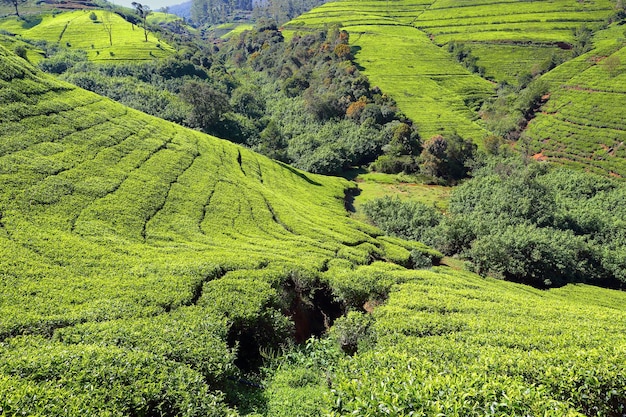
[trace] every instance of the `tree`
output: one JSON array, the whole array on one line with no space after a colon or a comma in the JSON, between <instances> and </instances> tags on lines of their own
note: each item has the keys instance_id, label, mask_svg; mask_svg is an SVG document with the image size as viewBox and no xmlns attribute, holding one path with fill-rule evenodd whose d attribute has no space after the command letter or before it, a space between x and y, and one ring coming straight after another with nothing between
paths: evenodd
<instances>
[{"instance_id":1,"label":"tree","mask_svg":"<svg viewBox=\"0 0 626 417\"><path fill-rule=\"evenodd\" d=\"M148 41L148 37L147 18L152 12L149 6L141 4L137 2L133 2L131 3L134 8L135 8L138 15L142 20L143 22L145 41L146 42Z\"/></svg>"},{"instance_id":2,"label":"tree","mask_svg":"<svg viewBox=\"0 0 626 417\"><path fill-rule=\"evenodd\" d=\"M188 123L193 127L197 127L210 134L214 130L215 126L222 118L224 114L231 110L228 98L225 94L215 90L209 85L205 83L193 82L189 82L182 87L181 92L181 97L194 107L189 117Z\"/></svg>"},{"instance_id":3,"label":"tree","mask_svg":"<svg viewBox=\"0 0 626 417\"><path fill-rule=\"evenodd\" d=\"M621 62L620 58L616 55L611 55L602 61L601 64L606 71L612 78L618 75L620 71Z\"/></svg>"},{"instance_id":4,"label":"tree","mask_svg":"<svg viewBox=\"0 0 626 417\"><path fill-rule=\"evenodd\" d=\"M13 5L15 8L16 14L18 17L20 16L18 8L18 4L26 2L26 0L1 0L3 4L4 3L9 5Z\"/></svg>"},{"instance_id":5,"label":"tree","mask_svg":"<svg viewBox=\"0 0 626 417\"><path fill-rule=\"evenodd\" d=\"M456 134L450 134L447 139L440 135L437 135L428 140L424 145L420 157L422 162L420 168L422 174L443 179L454 182L468 176L469 164L473 158L477 147L470 140L465 140Z\"/></svg>"},{"instance_id":6,"label":"tree","mask_svg":"<svg viewBox=\"0 0 626 417\"><path fill-rule=\"evenodd\" d=\"M109 10L105 11L104 17L102 21L102 25L106 32L107 32L109 39L110 46L112 46L112 36L113 22L111 18L111 12L112 11Z\"/></svg>"}]
</instances>

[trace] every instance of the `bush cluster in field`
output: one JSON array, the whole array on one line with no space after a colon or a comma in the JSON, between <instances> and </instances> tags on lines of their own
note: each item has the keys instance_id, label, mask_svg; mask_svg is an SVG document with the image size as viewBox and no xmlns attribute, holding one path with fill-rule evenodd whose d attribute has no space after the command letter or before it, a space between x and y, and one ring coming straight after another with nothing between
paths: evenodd
<instances>
[{"instance_id":1,"label":"bush cluster in field","mask_svg":"<svg viewBox=\"0 0 626 417\"><path fill-rule=\"evenodd\" d=\"M625 214L619 202L623 200L625 188L621 183L590 174L573 172L565 169L548 169L545 164L495 161L476 171L473 178L454 190L450 199L447 216L443 216L433 208L420 203L389 198L374 200L364 204L364 210L376 224L392 234L429 243L450 255L456 254L466 257L477 272L542 287L559 286L569 282L586 282L600 285L623 286L626 281L624 273L626 256L623 219Z\"/></svg>"}]
</instances>

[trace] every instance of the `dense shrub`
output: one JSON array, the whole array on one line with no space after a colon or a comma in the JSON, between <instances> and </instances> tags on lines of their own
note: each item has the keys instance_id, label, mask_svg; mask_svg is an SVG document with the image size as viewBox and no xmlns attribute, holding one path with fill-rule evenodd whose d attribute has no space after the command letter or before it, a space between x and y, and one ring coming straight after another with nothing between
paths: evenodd
<instances>
[{"instance_id":1,"label":"dense shrub","mask_svg":"<svg viewBox=\"0 0 626 417\"><path fill-rule=\"evenodd\" d=\"M442 216L434 207L429 207L422 203L414 201L402 201L398 197L392 198L387 196L380 199L376 199L366 202L363 206L363 212L380 227L389 233L404 238L429 243L433 241L432 229L440 223Z\"/></svg>"},{"instance_id":2,"label":"dense shrub","mask_svg":"<svg viewBox=\"0 0 626 417\"><path fill-rule=\"evenodd\" d=\"M623 286L626 281L624 272L626 257L626 214L623 203L626 193L625 187L615 181L589 174L559 169L550 169L546 164L526 163L519 159L492 159L482 168L475 171L474 178L455 188L450 199L447 216L442 216L434 209L415 202L404 202L387 198L374 200L365 204L364 211L382 229L396 236L423 241L450 255L457 254L468 258L477 272L538 286L559 286L569 282L584 282L613 287Z\"/></svg>"}]
</instances>

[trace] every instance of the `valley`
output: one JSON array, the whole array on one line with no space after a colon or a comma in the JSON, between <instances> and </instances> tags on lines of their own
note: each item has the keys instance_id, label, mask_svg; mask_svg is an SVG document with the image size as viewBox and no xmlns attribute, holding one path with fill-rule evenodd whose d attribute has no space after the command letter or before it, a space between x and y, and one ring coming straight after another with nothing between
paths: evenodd
<instances>
[{"instance_id":1,"label":"valley","mask_svg":"<svg viewBox=\"0 0 626 417\"><path fill-rule=\"evenodd\" d=\"M0 415L101 416L530 416L622 416L626 414L626 247L623 125L624 36L619 4L609 0L575 1L345 0L319 6L280 26L260 18L253 25L228 22L193 28L167 14L152 14L150 26L124 18L133 11L100 8L37 14L36 5L24 4L25 15L0 18Z\"/></svg>"}]
</instances>

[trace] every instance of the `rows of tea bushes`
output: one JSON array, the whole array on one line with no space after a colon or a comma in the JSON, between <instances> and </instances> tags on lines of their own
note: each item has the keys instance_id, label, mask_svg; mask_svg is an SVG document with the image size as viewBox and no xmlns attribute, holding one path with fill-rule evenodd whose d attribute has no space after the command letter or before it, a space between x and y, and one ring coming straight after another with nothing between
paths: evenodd
<instances>
[{"instance_id":1,"label":"rows of tea bushes","mask_svg":"<svg viewBox=\"0 0 626 417\"><path fill-rule=\"evenodd\" d=\"M350 45L356 51L355 59L371 82L393 97L402 111L416 123L423 137L428 138L436 134L457 132L465 138L480 140L487 132L474 122L476 105L491 93L492 87L490 83L471 73L465 68L454 61L452 57L432 43L425 33L409 25L429 5L427 1L420 5L413 2L394 2L390 4L384 1L348 2L326 3L306 13L284 26L288 32L307 31L335 21L350 33Z\"/></svg>"},{"instance_id":2,"label":"rows of tea bushes","mask_svg":"<svg viewBox=\"0 0 626 417\"><path fill-rule=\"evenodd\" d=\"M422 245L382 237L380 230L349 218L344 208L345 195L351 186L346 180L309 174L272 161L239 146L146 115L47 76L0 47L0 342L0 408L2 414L113 415L227 415L246 410L248 385L238 382L244 372L254 372L261 363L262 353L288 347L299 321L311 323L302 332L303 339L324 329L341 313L344 305L334 300L328 279L321 277L334 261L349 269L384 259L409 267L430 264L442 255ZM323 300L328 306L309 314L304 300ZM307 316L316 313L320 323Z\"/></svg>"},{"instance_id":3,"label":"rows of tea bushes","mask_svg":"<svg viewBox=\"0 0 626 417\"><path fill-rule=\"evenodd\" d=\"M623 123L620 110L626 103L626 97L624 63L626 59L626 49L620 36L624 26L615 25L596 34L594 49L581 56L558 67L543 77L551 86L552 94L542 113L528 125L527 135L531 151L545 157L563 161L572 167L583 168L600 173L609 173L620 177L626 175L623 159L626 151L623 144L626 137L626 127Z\"/></svg>"},{"instance_id":4,"label":"rows of tea bushes","mask_svg":"<svg viewBox=\"0 0 626 417\"><path fill-rule=\"evenodd\" d=\"M327 3L308 12L285 25L287 35L336 22L351 34L351 42L356 60L372 83L379 86L396 100L401 110L415 121L424 137L455 132L462 136L479 142L487 133L483 124L477 122L477 112L482 102L494 91L494 85L480 78L477 73L494 81L525 85L528 78L546 72L576 54L585 53L589 46L587 28L600 28L617 13L613 3L607 0L592 3L563 0L552 2L526 2L512 1L485 1L469 4L456 1L418 2L393 1L343 2ZM461 62L456 62L441 46L450 46L462 41L463 54L457 57Z\"/></svg>"},{"instance_id":5,"label":"rows of tea bushes","mask_svg":"<svg viewBox=\"0 0 626 417\"><path fill-rule=\"evenodd\" d=\"M374 308L372 313L352 312L336 322L327 339L313 340L280 360L269 370L266 385L271 397L267 405L267 415L279 416L300 415L375 415L523 416L532 415L557 416L620 416L625 412L625 369L621 357L624 353L624 293L580 285L542 291L516 284L481 278L473 274L437 267L430 271L387 270L385 276L396 278L385 304Z\"/></svg>"},{"instance_id":6,"label":"rows of tea bushes","mask_svg":"<svg viewBox=\"0 0 626 417\"><path fill-rule=\"evenodd\" d=\"M614 11L614 3L607 0L583 3L569 0L526 2L514 0L500 1L491 0L476 2L469 4L452 0L443 2L439 0L416 18L415 25L436 36L438 43L442 44L455 39L462 39L468 41L486 41L511 40L549 42L568 42L572 40L571 30L579 26L583 22L590 24L602 23Z\"/></svg>"}]
</instances>

